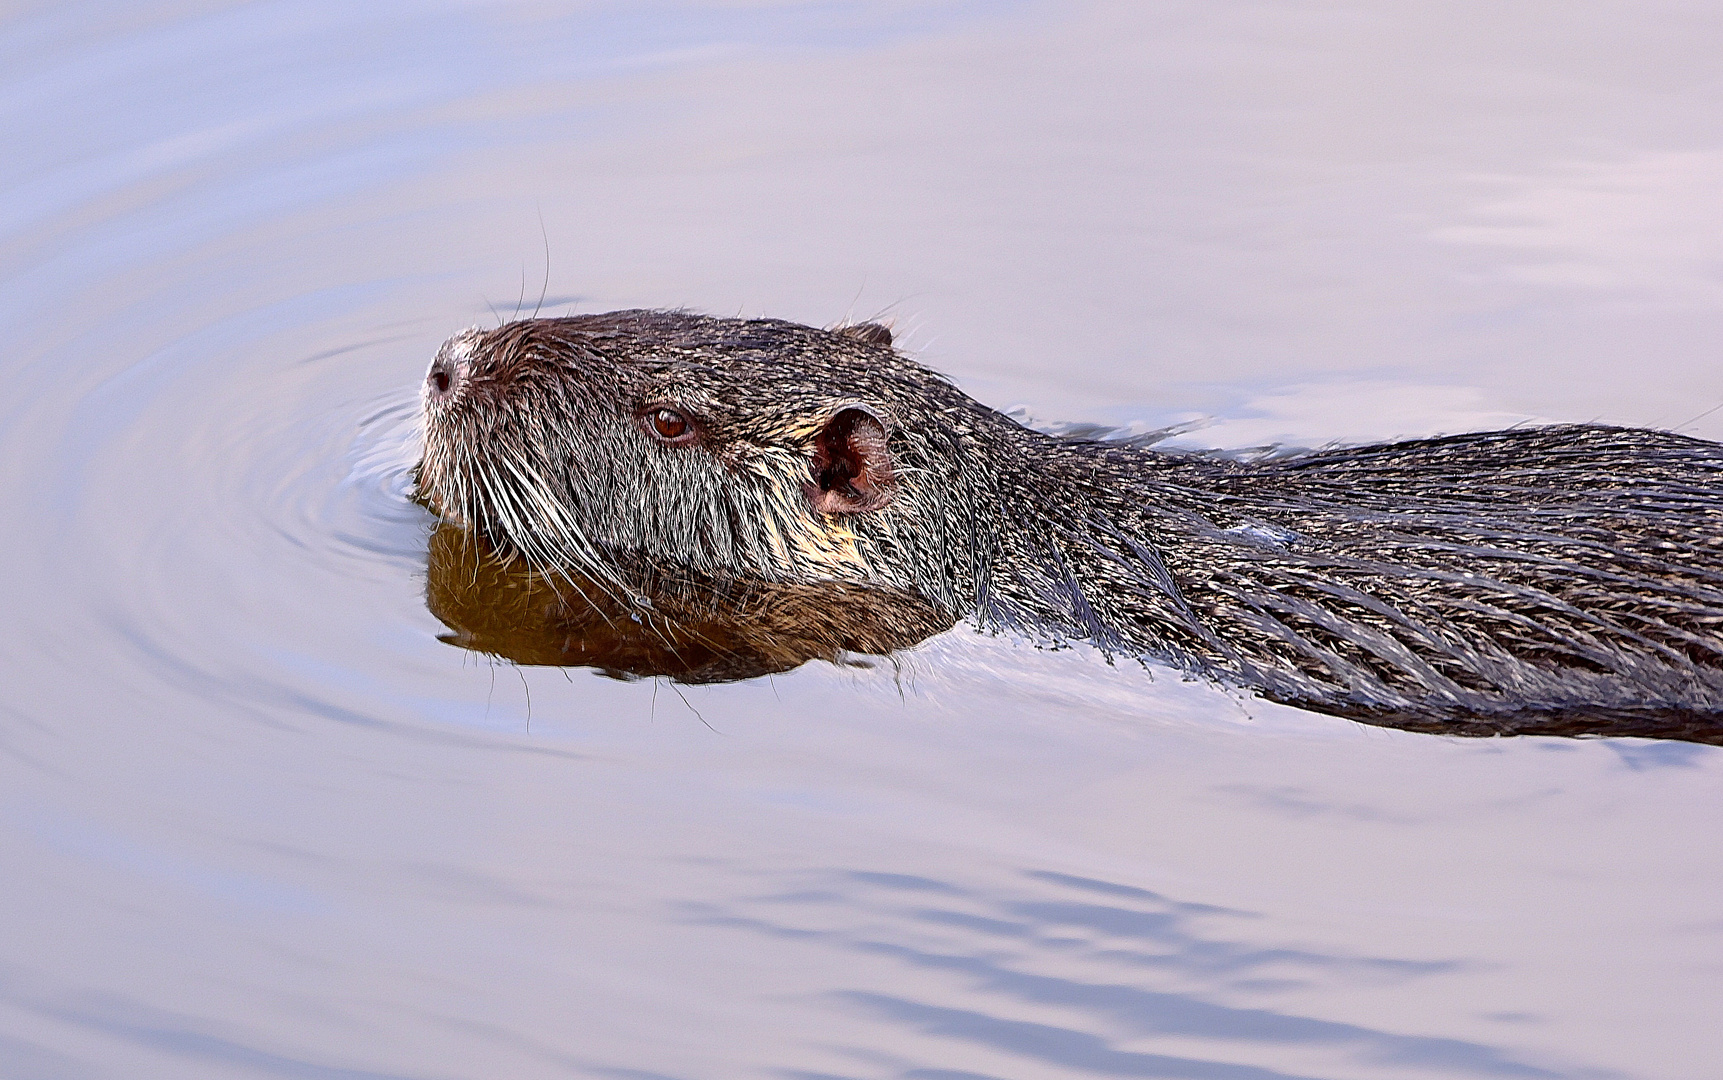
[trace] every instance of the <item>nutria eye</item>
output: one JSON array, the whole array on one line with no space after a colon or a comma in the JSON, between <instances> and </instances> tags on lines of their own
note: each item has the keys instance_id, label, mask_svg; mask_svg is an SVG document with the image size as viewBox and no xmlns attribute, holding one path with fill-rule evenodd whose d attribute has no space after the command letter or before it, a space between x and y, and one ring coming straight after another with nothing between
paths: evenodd
<instances>
[{"instance_id":1,"label":"nutria eye","mask_svg":"<svg viewBox=\"0 0 1723 1080\"><path fill-rule=\"evenodd\" d=\"M695 434L694 426L687 416L675 409L661 406L645 414L644 418L650 431L666 443L680 444L692 441Z\"/></svg>"}]
</instances>

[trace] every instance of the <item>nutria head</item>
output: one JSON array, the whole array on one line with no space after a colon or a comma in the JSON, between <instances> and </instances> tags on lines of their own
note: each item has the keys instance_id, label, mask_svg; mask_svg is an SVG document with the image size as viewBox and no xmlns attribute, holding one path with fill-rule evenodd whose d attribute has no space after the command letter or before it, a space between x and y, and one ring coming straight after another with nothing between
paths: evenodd
<instances>
[{"instance_id":1,"label":"nutria head","mask_svg":"<svg viewBox=\"0 0 1723 1080\"><path fill-rule=\"evenodd\" d=\"M889 330L873 324L827 331L774 320L718 319L676 312L625 311L606 314L529 320L457 334L441 347L423 387L425 450L420 472L420 494L444 519L473 529L538 570L578 575L648 604L641 581L680 574L706 580L788 583L847 582L910 592L957 616L972 604L981 551L976 524L988 500L983 442L1002 419L892 348Z\"/></svg>"}]
</instances>

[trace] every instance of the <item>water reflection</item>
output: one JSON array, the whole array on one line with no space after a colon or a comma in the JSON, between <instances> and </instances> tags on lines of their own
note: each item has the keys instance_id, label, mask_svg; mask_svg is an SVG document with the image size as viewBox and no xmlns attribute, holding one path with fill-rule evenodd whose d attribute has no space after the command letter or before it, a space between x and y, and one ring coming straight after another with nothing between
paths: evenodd
<instances>
[{"instance_id":1,"label":"water reflection","mask_svg":"<svg viewBox=\"0 0 1723 1080\"><path fill-rule=\"evenodd\" d=\"M1261 917L1258 913L1178 900L1140 887L1048 870L1023 870L1014 885L974 887L917 876L840 869L796 891L687 908L689 919L778 939L796 940L886 961L904 971L933 976L939 1000L927 1000L927 983L913 979L919 994L875 986L833 989L829 996L843 1006L942 1042L994 1052L1022 1069L1050 1067L1106 1076L1247 1080L1325 1075L1342 1064L1418 1069L1448 1076L1531 1077L1598 1075L1587 1070L1554 1069L1477 1040L1407 1034L1415 1018L1380 1027L1325 1019L1238 1000L1288 998L1298 991L1399 985L1463 972L1473 966L1463 961L1330 954L1238 940ZM920 1061L900 1076L958 1076L932 1061Z\"/></svg>"},{"instance_id":2,"label":"water reflection","mask_svg":"<svg viewBox=\"0 0 1723 1080\"><path fill-rule=\"evenodd\" d=\"M444 522L431 535L427 565L427 602L431 612L453 631L441 640L525 665L586 666L617 677L667 676L684 683L729 682L786 671L814 659L839 662L849 653L884 654L911 646L954 624L921 599L904 594L889 606L876 603L871 590L842 583L802 586L655 578L631 583L639 598L617 597L614 588L579 576L553 577L529 570L518 560L500 558L484 540Z\"/></svg>"}]
</instances>

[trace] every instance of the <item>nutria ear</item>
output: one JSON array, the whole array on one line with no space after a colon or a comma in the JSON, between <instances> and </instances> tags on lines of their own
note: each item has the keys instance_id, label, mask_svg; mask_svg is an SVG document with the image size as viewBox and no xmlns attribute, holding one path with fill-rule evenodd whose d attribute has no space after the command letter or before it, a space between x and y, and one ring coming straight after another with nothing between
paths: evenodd
<instances>
[{"instance_id":1,"label":"nutria ear","mask_svg":"<svg viewBox=\"0 0 1723 1080\"><path fill-rule=\"evenodd\" d=\"M805 488L814 510L829 514L861 513L881 508L890 500L894 472L884 424L867 409L852 406L831 417L815 436L812 480Z\"/></svg>"},{"instance_id":2,"label":"nutria ear","mask_svg":"<svg viewBox=\"0 0 1723 1080\"><path fill-rule=\"evenodd\" d=\"M893 342L892 331L886 326L880 323L869 322L841 327L836 332L865 343L890 346Z\"/></svg>"}]
</instances>

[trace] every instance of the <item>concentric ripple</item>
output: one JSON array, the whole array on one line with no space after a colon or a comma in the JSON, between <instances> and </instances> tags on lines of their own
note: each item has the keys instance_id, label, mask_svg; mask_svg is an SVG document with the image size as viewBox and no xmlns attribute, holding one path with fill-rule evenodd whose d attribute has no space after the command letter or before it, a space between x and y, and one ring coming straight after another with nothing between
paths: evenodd
<instances>
[{"instance_id":1,"label":"concentric ripple","mask_svg":"<svg viewBox=\"0 0 1723 1080\"><path fill-rule=\"evenodd\" d=\"M12 5L0 19L0 299L0 1077L430 1080L675 1078L1393 1080L1601 1077L1707 1080L1716 1073L1723 752L1632 741L1442 741L1272 707L1157 671L955 630L896 660L701 688L497 664L446 645L424 602L427 514L409 501L419 380L447 334L519 312L679 305L827 324L887 308L909 345L986 401L1147 431L1217 415L1240 444L1398 434L1527 415L1723 427L1714 345L1715 260L1678 199L1714 177L1716 13L1428 11L1408 6L890 3L89 3ZM1599 204L1634 235L1583 227Z\"/></svg>"}]
</instances>

